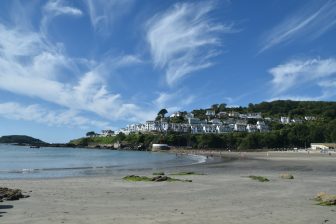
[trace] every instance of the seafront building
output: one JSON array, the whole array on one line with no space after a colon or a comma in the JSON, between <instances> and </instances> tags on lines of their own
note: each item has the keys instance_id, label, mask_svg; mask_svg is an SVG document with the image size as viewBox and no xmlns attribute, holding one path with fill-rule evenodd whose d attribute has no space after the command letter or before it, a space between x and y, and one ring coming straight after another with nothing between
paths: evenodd
<instances>
[{"instance_id":1,"label":"seafront building","mask_svg":"<svg viewBox=\"0 0 336 224\"><path fill-rule=\"evenodd\" d=\"M261 115L261 113L255 113L241 114L237 112L220 112L216 114L214 110L209 109L204 112L207 118L206 120L201 120L195 117L193 113L188 113L176 112L172 113L169 117L154 121L154 120L147 121L144 123L130 124L116 132L117 133L121 132L127 134L138 132L144 133L149 132L161 132L163 133L168 132L185 133L200 134L217 133L244 132L265 132L269 131L269 127L266 124ZM178 117L184 117L185 123L179 123L169 122L169 119L175 118ZM248 124L248 121L253 119L258 121L254 124Z\"/></svg>"},{"instance_id":2,"label":"seafront building","mask_svg":"<svg viewBox=\"0 0 336 224\"><path fill-rule=\"evenodd\" d=\"M103 130L101 136L108 136L120 133L128 134L137 132L144 133L152 132L163 133L171 132L182 133L203 134L207 134L211 133L215 134L235 132L246 132L250 133L261 132L266 132L270 131L269 122L277 122L286 125L301 123L316 120L316 117L310 116L292 118L284 116L278 118L262 117L261 113L247 113L243 114L235 111L227 112L220 112L216 113L213 109L205 110L205 120L200 120L199 118L195 117L193 113L181 112L174 112L168 117L157 120L152 120L142 123L128 124L126 127L114 132L110 130ZM176 118L183 118L184 122L180 123L174 123L172 120Z\"/></svg>"}]
</instances>

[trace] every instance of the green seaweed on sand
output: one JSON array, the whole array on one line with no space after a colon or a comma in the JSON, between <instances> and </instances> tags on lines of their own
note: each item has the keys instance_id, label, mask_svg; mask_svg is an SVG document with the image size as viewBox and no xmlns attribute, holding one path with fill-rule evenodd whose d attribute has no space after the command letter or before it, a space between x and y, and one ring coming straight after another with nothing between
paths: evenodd
<instances>
[{"instance_id":1,"label":"green seaweed on sand","mask_svg":"<svg viewBox=\"0 0 336 224\"><path fill-rule=\"evenodd\" d=\"M160 175L161 175L161 176L166 174L163 172L155 172L153 173L151 174L153 175L157 175L155 176Z\"/></svg>"},{"instance_id":2,"label":"green seaweed on sand","mask_svg":"<svg viewBox=\"0 0 336 224\"><path fill-rule=\"evenodd\" d=\"M154 177L140 176L133 175L130 175L123 177L123 180L131 181L136 182L142 181L149 182L161 182L165 181L170 182L174 182L178 181L183 182L192 182L192 180L185 180L173 178L166 176L159 175Z\"/></svg>"},{"instance_id":3,"label":"green seaweed on sand","mask_svg":"<svg viewBox=\"0 0 336 224\"><path fill-rule=\"evenodd\" d=\"M136 182L139 181L151 181L151 178L149 177L143 176L130 175L123 177L123 180L132 181Z\"/></svg>"},{"instance_id":4,"label":"green seaweed on sand","mask_svg":"<svg viewBox=\"0 0 336 224\"><path fill-rule=\"evenodd\" d=\"M173 173L169 174L172 175L205 175L203 174L190 171L184 172L186 171L181 171L183 172Z\"/></svg>"},{"instance_id":5,"label":"green seaweed on sand","mask_svg":"<svg viewBox=\"0 0 336 224\"><path fill-rule=\"evenodd\" d=\"M256 180L260 182L267 182L270 180L268 178L261 176L257 176L251 175L248 177L254 180Z\"/></svg>"},{"instance_id":6,"label":"green seaweed on sand","mask_svg":"<svg viewBox=\"0 0 336 224\"><path fill-rule=\"evenodd\" d=\"M318 202L318 205L325 206L335 206L336 204L336 195L328 194L324 192L319 192L321 193L318 193L314 199L314 200Z\"/></svg>"}]
</instances>

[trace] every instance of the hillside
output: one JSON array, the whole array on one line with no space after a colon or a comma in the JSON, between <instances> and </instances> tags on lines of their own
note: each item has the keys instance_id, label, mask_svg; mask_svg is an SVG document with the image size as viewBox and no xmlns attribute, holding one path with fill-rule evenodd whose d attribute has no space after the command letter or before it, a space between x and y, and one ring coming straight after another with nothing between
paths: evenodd
<instances>
[{"instance_id":1,"label":"hillside","mask_svg":"<svg viewBox=\"0 0 336 224\"><path fill-rule=\"evenodd\" d=\"M102 137L104 136L87 137L71 141L70 143L79 146L83 146L93 144L112 144L117 142L121 142L134 148L140 145L144 147L148 148L154 143L166 143L172 146L189 147L203 149L216 149L244 150L267 149L302 148L309 147L310 143L323 142L336 142L336 102L310 101L298 101L280 100L271 102L264 102L257 104L250 104L246 107L240 107L236 108L228 107L224 104L214 104L209 108L192 110L192 112L196 118L202 119L213 119L215 116L206 116L206 110L211 109L215 111L216 115L221 112L228 112L235 111L241 113L261 113L263 119L270 128L270 131L264 132L239 132L235 131L228 133L207 133L205 134L181 133L169 131L165 132L148 132L142 133L138 132L134 132L127 135L120 133L115 136ZM295 118L296 122L285 124L280 122L280 116L286 116L290 118ZM314 116L313 120L305 120L305 116ZM168 122L176 122L176 119L172 121L168 117ZM267 117L272 119L265 119Z\"/></svg>"},{"instance_id":2,"label":"hillside","mask_svg":"<svg viewBox=\"0 0 336 224\"><path fill-rule=\"evenodd\" d=\"M36 145L47 145L49 144L45 142L35 138L29 136L23 135L10 135L8 136L4 136L0 137L0 143L13 144L19 144Z\"/></svg>"},{"instance_id":3,"label":"hillside","mask_svg":"<svg viewBox=\"0 0 336 224\"><path fill-rule=\"evenodd\" d=\"M197 118L204 119L207 117L205 115L206 109L213 109L216 113L223 112L229 112L234 111L242 113L260 112L264 117L275 117L279 118L281 116L299 117L310 116L315 116L328 119L336 119L336 102L316 101L302 101L280 100L269 102L263 102L256 104L251 103L246 107L227 107L227 105L223 103L221 104L213 104L210 108L202 109L196 109L192 111Z\"/></svg>"}]
</instances>

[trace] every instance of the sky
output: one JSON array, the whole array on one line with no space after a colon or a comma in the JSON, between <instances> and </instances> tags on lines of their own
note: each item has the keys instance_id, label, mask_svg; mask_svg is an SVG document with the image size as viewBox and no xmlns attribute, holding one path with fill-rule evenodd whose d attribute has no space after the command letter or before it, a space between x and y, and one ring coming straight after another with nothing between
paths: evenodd
<instances>
[{"instance_id":1,"label":"sky","mask_svg":"<svg viewBox=\"0 0 336 224\"><path fill-rule=\"evenodd\" d=\"M256 1L238 0L181 1L129 0L33 0L29 1L1 0L0 5L0 135L22 134L32 136L50 142L64 142L83 136L89 131L99 132L104 129L117 130L129 124L154 119L159 109L166 108L170 113L208 107L218 102L233 106L281 99L334 101L336 94L336 0L260 0Z\"/></svg>"}]
</instances>

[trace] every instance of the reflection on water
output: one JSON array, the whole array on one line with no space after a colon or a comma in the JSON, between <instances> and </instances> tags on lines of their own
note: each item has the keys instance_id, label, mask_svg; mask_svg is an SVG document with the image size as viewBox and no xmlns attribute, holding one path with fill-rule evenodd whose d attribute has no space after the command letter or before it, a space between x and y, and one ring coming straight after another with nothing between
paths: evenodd
<instances>
[{"instance_id":1,"label":"reflection on water","mask_svg":"<svg viewBox=\"0 0 336 224\"><path fill-rule=\"evenodd\" d=\"M176 156L175 154L132 151L102 150L75 148L44 148L34 149L27 147L0 144L0 179L42 178L50 178L76 176L82 176L102 174L107 174L117 170L159 168L170 167L190 164L195 163L204 162L204 157L198 156Z\"/></svg>"}]
</instances>

